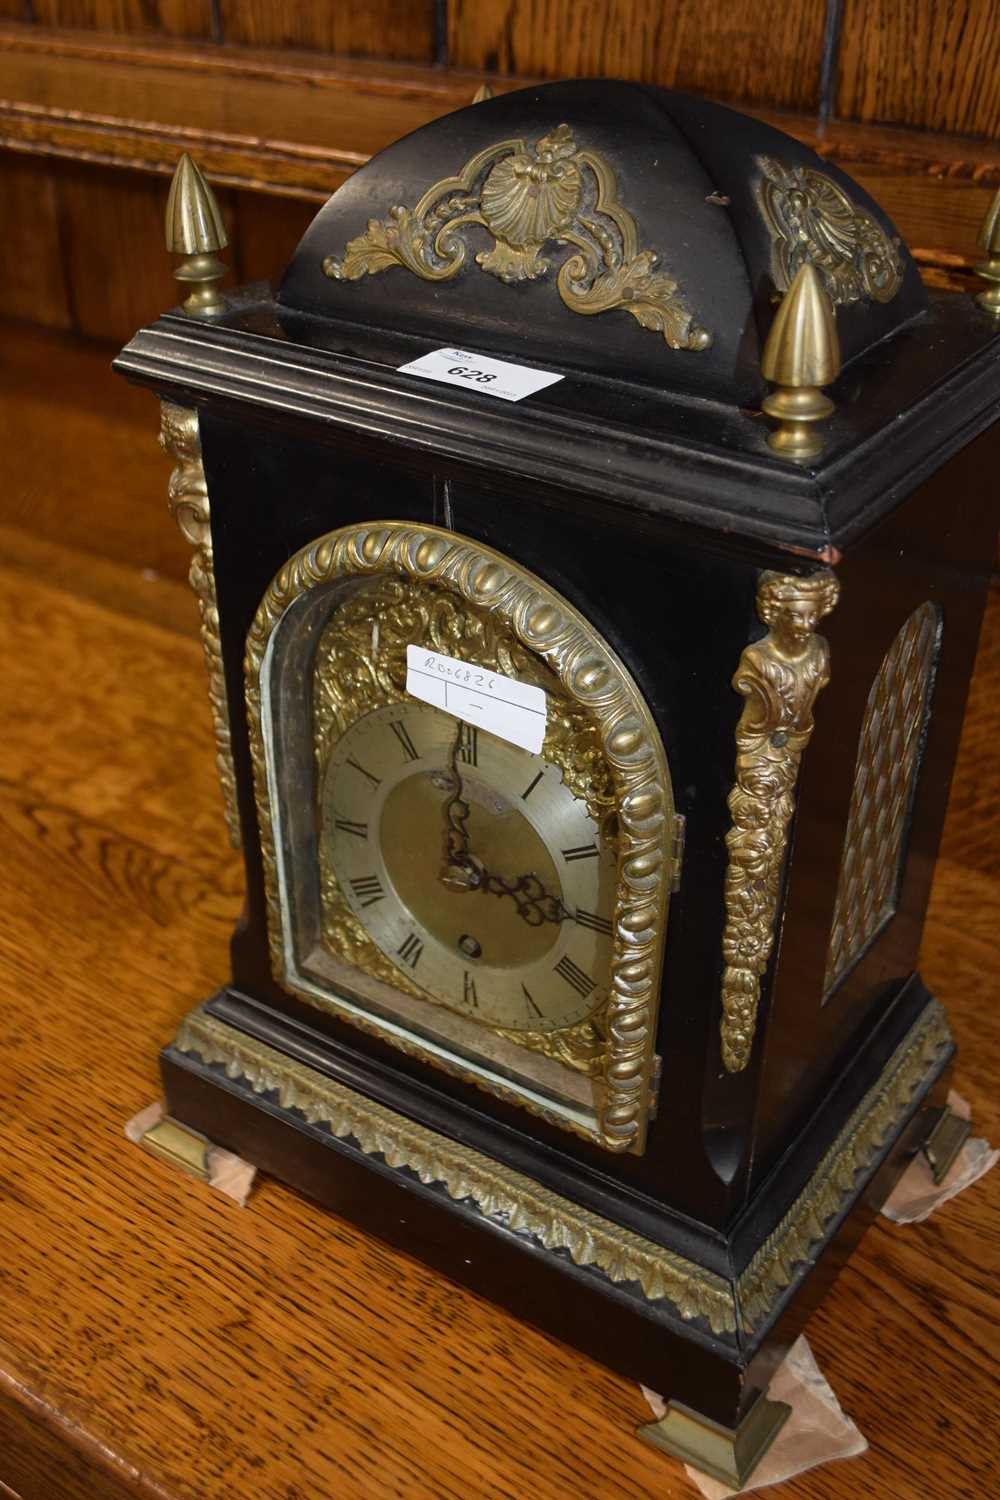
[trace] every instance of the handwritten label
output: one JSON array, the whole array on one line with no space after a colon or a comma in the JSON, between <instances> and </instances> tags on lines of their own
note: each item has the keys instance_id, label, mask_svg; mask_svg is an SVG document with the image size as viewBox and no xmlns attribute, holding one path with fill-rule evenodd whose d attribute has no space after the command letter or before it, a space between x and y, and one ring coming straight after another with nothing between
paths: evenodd
<instances>
[{"instance_id":1,"label":"handwritten label","mask_svg":"<svg viewBox=\"0 0 1000 1500\"><path fill-rule=\"evenodd\" d=\"M458 349L444 348L436 350L400 367L400 372L455 385L490 395L508 401L517 401L565 378L558 374L538 370Z\"/></svg>"},{"instance_id":2,"label":"handwritten label","mask_svg":"<svg viewBox=\"0 0 1000 1500\"><path fill-rule=\"evenodd\" d=\"M534 753L540 752L545 732L547 711L545 690L499 673L411 644L407 648L406 690L413 696L442 709L456 717Z\"/></svg>"}]
</instances>

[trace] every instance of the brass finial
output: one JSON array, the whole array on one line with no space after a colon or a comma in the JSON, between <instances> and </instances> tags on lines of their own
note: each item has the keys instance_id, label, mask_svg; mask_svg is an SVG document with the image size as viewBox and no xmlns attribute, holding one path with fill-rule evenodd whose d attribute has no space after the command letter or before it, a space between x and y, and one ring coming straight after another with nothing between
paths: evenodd
<instances>
[{"instance_id":1,"label":"brass finial","mask_svg":"<svg viewBox=\"0 0 1000 1500\"><path fill-rule=\"evenodd\" d=\"M976 296L976 302L994 316L1000 317L1000 188L993 199L982 226L978 243L988 259L975 267L976 275L991 284Z\"/></svg>"},{"instance_id":2,"label":"brass finial","mask_svg":"<svg viewBox=\"0 0 1000 1500\"><path fill-rule=\"evenodd\" d=\"M487 83L482 83L473 96L472 103L477 104L495 97L495 90Z\"/></svg>"},{"instance_id":3,"label":"brass finial","mask_svg":"<svg viewBox=\"0 0 1000 1500\"><path fill-rule=\"evenodd\" d=\"M826 437L814 431L811 425L829 416L834 410L833 402L819 389L836 379L841 367L838 335L832 302L814 265L807 261L802 264L776 312L762 355L761 370L767 380L779 387L762 402L764 412L780 424L767 440L771 448L784 457L797 460L813 457L823 449Z\"/></svg>"},{"instance_id":4,"label":"brass finial","mask_svg":"<svg viewBox=\"0 0 1000 1500\"><path fill-rule=\"evenodd\" d=\"M224 310L225 304L215 284L224 277L228 269L213 253L229 244L217 200L201 171L189 154L184 153L180 158L171 183L166 210L166 247L168 251L185 257L174 271L175 278L183 283L192 283L192 290L182 304L183 310L191 315L212 316Z\"/></svg>"}]
</instances>

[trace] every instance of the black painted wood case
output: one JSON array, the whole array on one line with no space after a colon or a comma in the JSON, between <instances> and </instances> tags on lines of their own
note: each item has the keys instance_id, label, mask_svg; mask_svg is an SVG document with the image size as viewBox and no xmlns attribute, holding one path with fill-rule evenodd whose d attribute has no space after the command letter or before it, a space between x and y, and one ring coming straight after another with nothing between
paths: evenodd
<instances>
[{"instance_id":1,"label":"black painted wood case","mask_svg":"<svg viewBox=\"0 0 1000 1500\"><path fill-rule=\"evenodd\" d=\"M170 313L131 340L116 367L195 418L174 481L195 488L207 512L233 802L246 860L247 903L232 945L232 975L162 1054L168 1109L177 1118L624 1373L735 1429L941 1106L953 1048L944 1014L915 969L993 554L1000 468L998 328L969 298L923 292L910 258L862 190L788 138L712 105L632 85L579 83L522 91L430 125L359 172L317 217L280 287L244 288L211 320ZM248 715L246 645L263 597L288 561L328 534L390 523L430 529L503 555L570 604L626 667L662 740L684 833L664 944L644 1149L609 1152L312 1004L276 977ZM861 252L842 274L822 260L845 350L824 454L801 466L769 451L758 361L782 277L781 183L814 195L819 172L873 229L895 282L864 292ZM555 266L508 281L481 268L498 243L555 262L574 245L568 214L596 160L604 165L587 224L618 194L626 270L630 221L688 298L674 347L623 303L580 317L582 271L558 298ZM404 258L348 276L345 245L399 228L430 186L456 176L464 214L479 213L460 271L422 279ZM827 678L801 713L774 677L775 716L750 745L745 714L769 695L750 680L777 640L772 614L827 586L803 637L825 641ZM400 372L415 357L449 345L559 372L561 381L516 405ZM495 234L488 176L509 158L528 179L562 193L542 248ZM750 986L750 1036L726 1019L734 973ZM763 961L738 946L748 901L767 944ZM428 255L435 275L455 259L457 228ZM422 227L437 233L457 210L431 205ZM492 166L463 170L498 143L510 145ZM775 775L791 800L775 824Z\"/></svg>"}]
</instances>

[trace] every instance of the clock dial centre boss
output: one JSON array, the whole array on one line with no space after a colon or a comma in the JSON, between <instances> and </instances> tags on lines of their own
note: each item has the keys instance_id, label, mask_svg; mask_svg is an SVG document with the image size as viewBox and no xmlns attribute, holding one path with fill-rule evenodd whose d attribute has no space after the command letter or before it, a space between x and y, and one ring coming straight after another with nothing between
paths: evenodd
<instances>
[{"instance_id":1,"label":"clock dial centre boss","mask_svg":"<svg viewBox=\"0 0 1000 1500\"><path fill-rule=\"evenodd\" d=\"M267 884L272 961L278 979L306 1000L461 1079L613 1149L640 1149L651 1104L659 970L676 829L666 757L639 690L600 634L559 595L505 557L448 532L389 523L334 532L304 549L280 572L259 609L247 646L248 693ZM407 648L415 645L540 689L545 694L545 735L537 754L417 698L407 690Z\"/></svg>"}]
</instances>

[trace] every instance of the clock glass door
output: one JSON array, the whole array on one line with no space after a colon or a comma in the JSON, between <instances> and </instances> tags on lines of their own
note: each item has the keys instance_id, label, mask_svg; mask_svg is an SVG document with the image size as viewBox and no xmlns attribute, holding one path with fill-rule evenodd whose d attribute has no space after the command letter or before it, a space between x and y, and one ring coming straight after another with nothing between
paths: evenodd
<instances>
[{"instance_id":1,"label":"clock glass door","mask_svg":"<svg viewBox=\"0 0 1000 1500\"><path fill-rule=\"evenodd\" d=\"M273 965L281 983L302 997L462 1079L614 1149L639 1149L646 1119L672 836L672 802L662 745L636 688L600 636L564 601L509 561L442 532L386 526L375 565L351 527L320 541L285 568L262 605L248 643L248 695L265 854ZM479 705L466 694L460 717L408 691L407 646L424 648L463 663L463 680L529 684L544 695L544 736L537 752L471 721ZM625 1062L633 1074L628 1092L608 1074Z\"/></svg>"}]
</instances>

